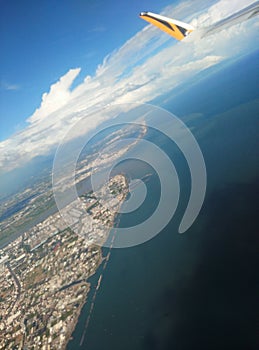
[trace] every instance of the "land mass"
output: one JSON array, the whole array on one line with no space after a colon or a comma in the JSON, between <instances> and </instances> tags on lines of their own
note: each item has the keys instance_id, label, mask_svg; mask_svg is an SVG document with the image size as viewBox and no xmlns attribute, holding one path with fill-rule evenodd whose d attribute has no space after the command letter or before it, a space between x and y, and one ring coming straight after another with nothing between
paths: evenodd
<instances>
[{"instance_id":1,"label":"land mass","mask_svg":"<svg viewBox=\"0 0 259 350\"><path fill-rule=\"evenodd\" d=\"M95 273L103 260L101 247L106 240L120 207L128 193L128 184L125 175L119 174L112 178L95 192L90 191L81 196L79 201L72 202L66 208L66 215L70 216L71 223L58 212L51 215L44 221L39 223L0 250L0 349L44 349L48 350L65 349L77 322L78 317L86 300L90 285L88 281L89 277Z\"/></svg>"}]
</instances>

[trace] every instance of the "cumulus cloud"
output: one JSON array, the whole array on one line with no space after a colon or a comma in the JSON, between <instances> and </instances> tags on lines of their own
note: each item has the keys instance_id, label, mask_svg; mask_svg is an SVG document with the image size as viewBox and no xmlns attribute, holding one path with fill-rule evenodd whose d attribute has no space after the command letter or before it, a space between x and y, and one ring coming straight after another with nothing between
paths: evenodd
<instances>
[{"instance_id":1,"label":"cumulus cloud","mask_svg":"<svg viewBox=\"0 0 259 350\"><path fill-rule=\"evenodd\" d=\"M44 118L48 117L51 113L57 110L68 103L71 97L71 93L70 88L74 80L80 72L80 68L75 69L70 69L65 75L61 77L59 81L52 85L51 85L49 93L44 93L42 96L41 106L37 109L31 117L26 120L30 123L34 123L39 122Z\"/></svg>"},{"instance_id":2,"label":"cumulus cloud","mask_svg":"<svg viewBox=\"0 0 259 350\"><path fill-rule=\"evenodd\" d=\"M194 33L184 42L177 42L167 35L150 25L145 27L122 46L107 56L97 68L94 76L86 76L82 84L71 90L72 83L80 73L80 68L71 69L54 84L50 88L49 92L43 94L41 104L37 110L27 120L28 126L8 139L0 143L0 165L9 170L26 163L34 157L40 155L45 155L57 146L71 126L79 119L86 116L87 128L91 131L104 120L103 114L98 118L90 116L92 111L112 103L138 102L142 103L150 101L163 93L178 87L185 81L200 72L227 59L243 53L254 47L253 38L255 27L255 20L252 25L240 24L200 40ZM190 22L196 27L208 26L250 4L251 0L243 0L231 1L227 0L211 1L209 5L207 0L196 0L197 11L193 13L193 2L188 0L175 6L170 6L164 9L163 13L170 17L178 18L183 21Z\"/></svg>"}]
</instances>

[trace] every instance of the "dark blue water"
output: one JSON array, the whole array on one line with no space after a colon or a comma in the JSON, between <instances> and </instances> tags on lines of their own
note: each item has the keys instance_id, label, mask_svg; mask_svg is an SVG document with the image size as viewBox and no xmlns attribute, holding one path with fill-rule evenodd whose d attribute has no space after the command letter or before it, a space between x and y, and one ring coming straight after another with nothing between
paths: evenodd
<instances>
[{"instance_id":1,"label":"dark blue water","mask_svg":"<svg viewBox=\"0 0 259 350\"><path fill-rule=\"evenodd\" d=\"M258 56L258 51L195 86L195 95L190 91L167 104L166 108L181 116L192 129L204 154L208 175L208 191L201 213L191 228L182 235L176 233L188 199L190 184L184 163L179 156L176 160L176 167L182 180L181 187L181 203L173 219L162 232L153 239L136 247L124 249L113 249L111 257L98 292L93 313L82 347L79 346L90 304L86 303L74 334L74 340L70 342L68 349L100 350L105 349L143 350L228 349L256 349L256 264L257 260L256 245L256 204L259 190L258 143L258 89L256 76ZM152 176L147 185L152 192L153 206L158 200L160 195L156 177ZM170 156L175 155L175 146L165 139L162 146ZM131 225L135 218L125 215L120 218L120 225L125 226ZM151 170L131 164L129 168L137 174ZM93 287L96 283L98 274L91 279ZM88 296L90 301L94 287ZM198 116L189 113L199 113Z\"/></svg>"}]
</instances>

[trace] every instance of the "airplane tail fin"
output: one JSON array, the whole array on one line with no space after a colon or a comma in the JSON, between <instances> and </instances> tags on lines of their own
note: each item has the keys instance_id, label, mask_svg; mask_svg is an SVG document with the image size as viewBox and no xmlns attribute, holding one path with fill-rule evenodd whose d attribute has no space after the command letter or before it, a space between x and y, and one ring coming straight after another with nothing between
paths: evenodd
<instances>
[{"instance_id":1,"label":"airplane tail fin","mask_svg":"<svg viewBox=\"0 0 259 350\"><path fill-rule=\"evenodd\" d=\"M193 31L195 29L190 25L173 19L149 12L141 12L139 16L143 19L152 24L156 26L163 31L167 33L173 37L178 40L182 40L183 39Z\"/></svg>"}]
</instances>

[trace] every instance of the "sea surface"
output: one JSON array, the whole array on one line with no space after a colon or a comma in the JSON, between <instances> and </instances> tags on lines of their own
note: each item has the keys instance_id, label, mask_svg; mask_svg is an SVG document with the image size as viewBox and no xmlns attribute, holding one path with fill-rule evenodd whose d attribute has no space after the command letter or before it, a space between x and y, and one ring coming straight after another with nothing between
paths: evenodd
<instances>
[{"instance_id":1,"label":"sea surface","mask_svg":"<svg viewBox=\"0 0 259 350\"><path fill-rule=\"evenodd\" d=\"M149 241L131 248L113 249L99 289L97 292L93 311L87 329L85 329L88 314L102 266L90 280L92 287L68 347L69 350L83 349L96 350L110 349L115 350L181 350L198 348L203 349L256 349L256 263L257 259L256 246L256 204L259 189L258 142L259 127L258 122L258 64L259 52L256 51L208 77L176 97L166 98L162 106L178 116L189 126L197 139L203 153L207 169L208 183L206 198L199 216L191 228L183 234L178 233L179 224L185 209L190 191L190 182L188 170L182 156L178 154L173 143L165 139L160 139L156 132L147 136L162 147L172 159L178 172L181 188L179 207L170 223L155 237ZM148 197L141 208L132 215L121 215L117 221L121 227L131 226L154 211L160 196L160 185L155 172L146 182ZM149 166L130 159L122 165L123 170L133 178L152 172ZM103 255L108 254L108 249L103 247Z\"/></svg>"}]
</instances>

